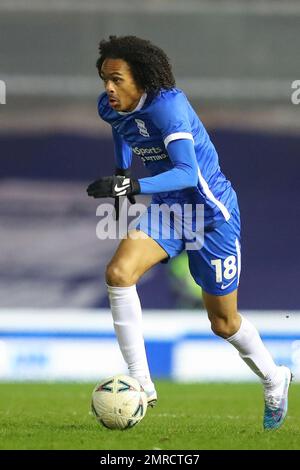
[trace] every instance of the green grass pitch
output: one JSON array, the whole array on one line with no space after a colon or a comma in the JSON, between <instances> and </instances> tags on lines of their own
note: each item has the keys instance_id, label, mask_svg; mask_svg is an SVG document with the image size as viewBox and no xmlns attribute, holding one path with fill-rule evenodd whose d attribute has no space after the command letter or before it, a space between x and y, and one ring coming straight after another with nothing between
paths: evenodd
<instances>
[{"instance_id":1,"label":"green grass pitch","mask_svg":"<svg viewBox=\"0 0 300 470\"><path fill-rule=\"evenodd\" d=\"M201 384L185 384L156 381L159 401L155 409L148 409L146 416L141 423L134 428L124 431L112 431L100 426L90 412L89 405L94 384L60 383L0 383L0 449L96 449L100 450L127 449L197 450L206 449L300 449L300 384L292 384L289 397L290 406L288 416L282 428L272 432L263 432L262 427L263 399L260 384Z\"/></svg>"}]
</instances>

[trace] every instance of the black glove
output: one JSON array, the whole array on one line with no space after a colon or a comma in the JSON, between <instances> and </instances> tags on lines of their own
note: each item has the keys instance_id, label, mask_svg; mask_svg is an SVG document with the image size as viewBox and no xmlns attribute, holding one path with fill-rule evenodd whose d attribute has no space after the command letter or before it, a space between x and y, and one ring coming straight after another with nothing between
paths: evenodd
<instances>
[{"instance_id":1,"label":"black glove","mask_svg":"<svg viewBox=\"0 0 300 470\"><path fill-rule=\"evenodd\" d=\"M131 173L130 169L128 169L116 168L115 173L116 176L124 176L127 178L131 178ZM135 204L136 203L136 199L135 199L134 195L132 195L128 194L127 197L131 204ZM114 199L119 202L119 200L118 198Z\"/></svg>"},{"instance_id":2,"label":"black glove","mask_svg":"<svg viewBox=\"0 0 300 470\"><path fill-rule=\"evenodd\" d=\"M124 176L110 176L108 177L103 177L96 181L92 183L88 186L87 191L88 195L95 198L112 197L128 196L132 196L140 193L140 185L138 180L131 178L127 178Z\"/></svg>"},{"instance_id":3,"label":"black glove","mask_svg":"<svg viewBox=\"0 0 300 470\"><path fill-rule=\"evenodd\" d=\"M116 168L115 171L115 175L118 176L125 176L126 178L130 178L131 176L131 171L128 167L128 169ZM120 206L120 199L119 197L115 197L115 202L114 206L115 210L115 220L117 221L119 220ZM136 202L134 195L132 195L128 194L127 197L129 201L131 204L135 204Z\"/></svg>"}]
</instances>

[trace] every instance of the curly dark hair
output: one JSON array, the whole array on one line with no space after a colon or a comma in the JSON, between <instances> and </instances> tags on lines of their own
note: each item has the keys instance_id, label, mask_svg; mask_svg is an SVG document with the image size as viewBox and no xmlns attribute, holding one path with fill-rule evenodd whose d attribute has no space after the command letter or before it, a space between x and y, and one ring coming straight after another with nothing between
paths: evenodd
<instances>
[{"instance_id":1,"label":"curly dark hair","mask_svg":"<svg viewBox=\"0 0 300 470\"><path fill-rule=\"evenodd\" d=\"M162 49L154 45L150 41L134 36L118 36L111 35L108 40L102 40L99 44L99 50L100 56L97 61L96 66L100 75L102 65L105 59L123 59L129 66L136 84L146 92L156 95L160 89L169 89L175 87L175 80L172 72L172 68L169 59Z\"/></svg>"}]
</instances>

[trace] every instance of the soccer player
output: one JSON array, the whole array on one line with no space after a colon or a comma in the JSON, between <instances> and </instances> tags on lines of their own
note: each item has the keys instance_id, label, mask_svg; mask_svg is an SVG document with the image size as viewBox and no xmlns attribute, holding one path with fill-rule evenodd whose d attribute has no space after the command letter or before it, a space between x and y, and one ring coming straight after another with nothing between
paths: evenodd
<instances>
[{"instance_id":1,"label":"soccer player","mask_svg":"<svg viewBox=\"0 0 300 470\"><path fill-rule=\"evenodd\" d=\"M101 178L87 188L88 195L96 198L114 197L117 210L120 196L126 195L133 204L136 194L152 194L152 203L137 225L119 245L106 270L106 281L114 326L120 348L131 375L139 380L147 394L149 406L155 404L157 396L149 371L143 338L141 305L136 289L136 284L142 275L159 262L164 262L186 250L188 255L190 272L195 280L203 289L203 300L213 332L234 346L243 360L260 379L264 388L265 407L263 424L265 429L276 429L282 424L287 412L288 390L291 379L291 372L286 366L276 366L253 324L237 311L237 296L241 265L240 242L240 218L236 193L220 169L216 150L206 130L182 90L176 88L171 66L164 51L150 42L134 36L110 36L108 40L101 40L99 47L98 72L104 84L105 92L98 98L98 110L100 117L111 125L115 149L116 167L115 175ZM204 209L204 226L202 244L190 245L186 236L162 236L164 222L160 219L154 226L147 223L156 204L171 206L175 203L183 209L184 204L191 204L193 223L200 213L200 203ZM139 179L131 177L130 168L133 155L143 160L151 176ZM176 230L174 218L169 220L170 228Z\"/></svg>"}]
</instances>

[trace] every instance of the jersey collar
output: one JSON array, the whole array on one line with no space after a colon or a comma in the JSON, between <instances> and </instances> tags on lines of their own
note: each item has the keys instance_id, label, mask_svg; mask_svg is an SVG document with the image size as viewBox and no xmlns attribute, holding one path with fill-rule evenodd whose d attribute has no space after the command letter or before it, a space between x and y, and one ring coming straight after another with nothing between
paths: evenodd
<instances>
[{"instance_id":1,"label":"jersey collar","mask_svg":"<svg viewBox=\"0 0 300 470\"><path fill-rule=\"evenodd\" d=\"M123 115L127 115L135 112L141 110L147 98L147 93L143 93L143 94L140 99L138 104L137 105L135 109L129 112L124 112L118 111L118 114Z\"/></svg>"}]
</instances>

